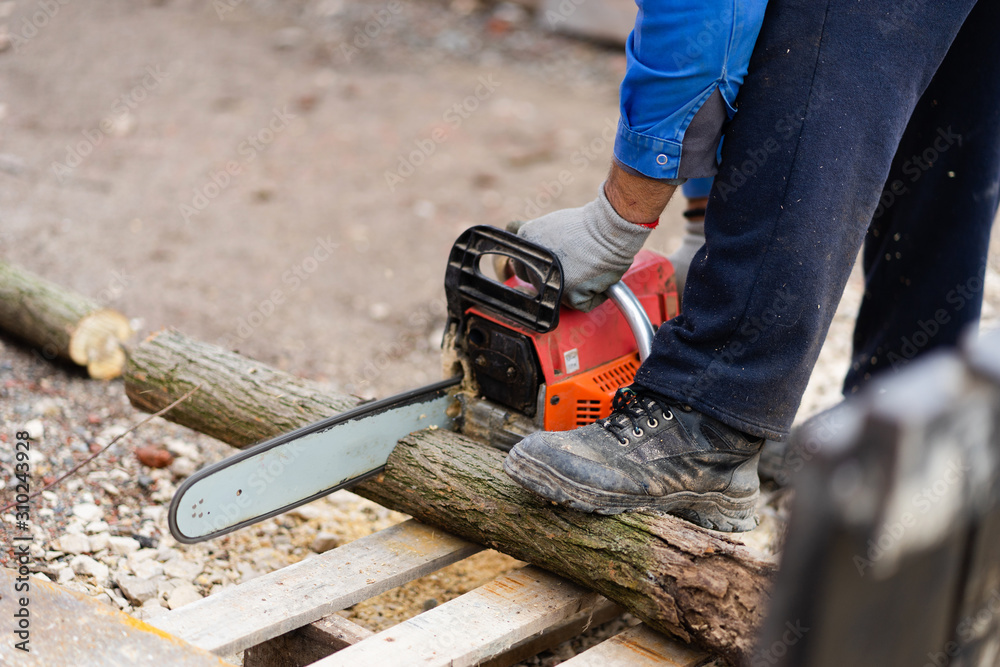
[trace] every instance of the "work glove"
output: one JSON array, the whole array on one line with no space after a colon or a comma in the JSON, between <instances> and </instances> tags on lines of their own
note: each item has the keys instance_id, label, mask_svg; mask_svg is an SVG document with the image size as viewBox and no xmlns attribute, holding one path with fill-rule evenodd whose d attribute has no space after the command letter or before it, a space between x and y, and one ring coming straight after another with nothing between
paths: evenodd
<instances>
[{"instance_id":1,"label":"work glove","mask_svg":"<svg viewBox=\"0 0 1000 667\"><path fill-rule=\"evenodd\" d=\"M586 312L605 302L607 289L622 278L651 232L651 228L630 222L619 216L607 199L602 183L597 199L579 208L560 210L527 222L516 221L508 224L507 230L550 250L560 259L563 271L563 303L573 308ZM523 280L530 280L522 266L515 262L515 270Z\"/></svg>"}]
</instances>

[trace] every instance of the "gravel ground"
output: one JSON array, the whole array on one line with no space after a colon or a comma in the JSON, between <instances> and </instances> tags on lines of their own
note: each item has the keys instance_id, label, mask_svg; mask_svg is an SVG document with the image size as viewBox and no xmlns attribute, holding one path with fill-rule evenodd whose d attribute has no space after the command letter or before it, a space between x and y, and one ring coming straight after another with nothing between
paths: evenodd
<instances>
[{"instance_id":1,"label":"gravel ground","mask_svg":"<svg viewBox=\"0 0 1000 667\"><path fill-rule=\"evenodd\" d=\"M447 250L459 232L473 223L493 224L589 200L603 177L610 146L602 136L616 117L617 84L625 64L619 51L547 34L518 5L475 2L404 2L371 42L346 51L373 16L372 4L348 0L244 1L221 17L210 3L181 0L132 3L97 0L66 4L27 44L0 54L0 256L138 318L140 335L170 325L202 339L230 344L266 363L364 397L383 396L437 379L442 316L440 282ZM178 545L166 530L165 509L178 483L196 469L232 453L226 445L157 419L126 438L34 503L31 516L32 552L41 575L146 619L405 519L346 491L204 545ZM10 499L15 433L26 429L37 442L30 459L33 485L47 484L139 421L119 382L97 383L0 337L0 483ZM519 563L494 552L486 552L344 612L376 631L474 588ZM853 276L800 410L802 418L837 402L862 282ZM475 91L485 75L501 83L410 175L389 186L386 174L404 174L400 160L444 124L443 113ZM194 215L182 213L240 151L242 139L266 126L282 109L296 117ZM549 666L635 621L626 618L530 661ZM681 227L679 196L670 206L648 247L669 253ZM88 133L104 127L103 138L68 176L54 169ZM775 507L747 543L769 552L781 538ZM994 266L989 267L983 325L992 329L1000 316L1000 291ZM287 280L324 241L335 247L334 258L296 283ZM34 2L0 2L0 21L13 34ZM152 469L136 456L144 446L169 453L169 465ZM275 290L284 297L277 312L246 328ZM562 192L551 195L551 184L562 170L572 177ZM5 545L16 528L8 514L3 523ZM134 102L124 114L115 109L125 94ZM11 550L3 550L0 565L11 566ZM412 325L414 311L429 315ZM160 76L146 80L147 66Z\"/></svg>"}]
</instances>

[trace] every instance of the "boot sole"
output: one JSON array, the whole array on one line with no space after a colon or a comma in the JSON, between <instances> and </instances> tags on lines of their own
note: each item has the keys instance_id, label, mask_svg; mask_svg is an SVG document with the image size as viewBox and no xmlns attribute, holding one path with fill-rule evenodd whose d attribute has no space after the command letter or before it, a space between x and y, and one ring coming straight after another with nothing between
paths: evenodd
<instances>
[{"instance_id":1,"label":"boot sole","mask_svg":"<svg viewBox=\"0 0 1000 667\"><path fill-rule=\"evenodd\" d=\"M756 528L759 522L755 512L759 491L755 491L751 496L736 498L717 492L698 493L689 491L682 491L658 497L615 493L591 488L569 479L547 465L523 454L519 449L512 449L504 462L504 471L522 486L551 501L583 512L613 515L628 511L651 510L672 514L708 529L724 532L745 532Z\"/></svg>"}]
</instances>

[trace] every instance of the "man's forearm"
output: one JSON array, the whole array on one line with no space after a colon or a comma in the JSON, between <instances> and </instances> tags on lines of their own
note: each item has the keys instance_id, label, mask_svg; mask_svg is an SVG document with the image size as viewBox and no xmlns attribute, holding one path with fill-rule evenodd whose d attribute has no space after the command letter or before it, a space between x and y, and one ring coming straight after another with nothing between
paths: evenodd
<instances>
[{"instance_id":1,"label":"man's forearm","mask_svg":"<svg viewBox=\"0 0 1000 667\"><path fill-rule=\"evenodd\" d=\"M648 224L657 220L677 187L657 180L631 174L622 169L616 162L612 162L611 169L605 184L605 193L614 210L624 219L637 224Z\"/></svg>"}]
</instances>

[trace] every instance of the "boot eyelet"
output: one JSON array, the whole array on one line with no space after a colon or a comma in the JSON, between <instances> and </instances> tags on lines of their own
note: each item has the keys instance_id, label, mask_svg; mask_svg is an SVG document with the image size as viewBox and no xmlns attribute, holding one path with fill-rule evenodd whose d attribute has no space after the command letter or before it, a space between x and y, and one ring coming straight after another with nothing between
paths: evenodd
<instances>
[{"instance_id":1,"label":"boot eyelet","mask_svg":"<svg viewBox=\"0 0 1000 667\"><path fill-rule=\"evenodd\" d=\"M669 421L674 419L674 416L671 411L668 410L664 415L665 421Z\"/></svg>"},{"instance_id":2,"label":"boot eyelet","mask_svg":"<svg viewBox=\"0 0 1000 667\"><path fill-rule=\"evenodd\" d=\"M640 428L639 429L638 427L633 429L632 433L637 437L641 437L644 435L644 431Z\"/></svg>"},{"instance_id":3,"label":"boot eyelet","mask_svg":"<svg viewBox=\"0 0 1000 667\"><path fill-rule=\"evenodd\" d=\"M659 424L658 420L654 419L647 419L647 427L652 428L656 428Z\"/></svg>"},{"instance_id":4,"label":"boot eyelet","mask_svg":"<svg viewBox=\"0 0 1000 667\"><path fill-rule=\"evenodd\" d=\"M619 439L617 443L621 446L627 446L630 442L626 439Z\"/></svg>"}]
</instances>

